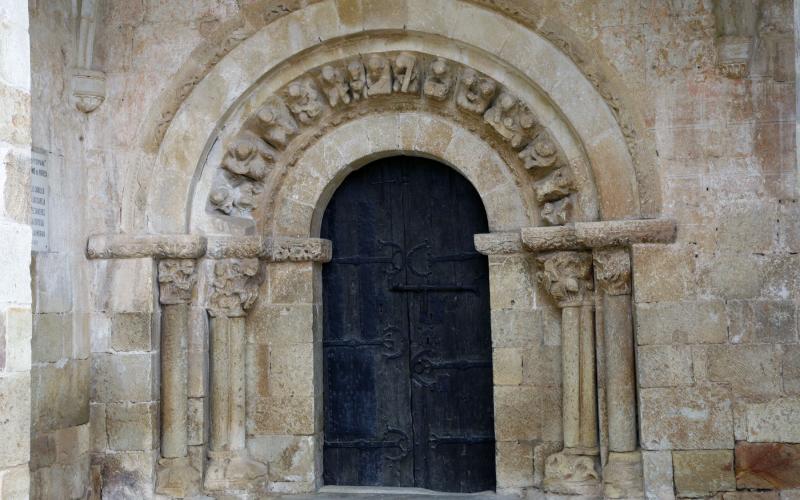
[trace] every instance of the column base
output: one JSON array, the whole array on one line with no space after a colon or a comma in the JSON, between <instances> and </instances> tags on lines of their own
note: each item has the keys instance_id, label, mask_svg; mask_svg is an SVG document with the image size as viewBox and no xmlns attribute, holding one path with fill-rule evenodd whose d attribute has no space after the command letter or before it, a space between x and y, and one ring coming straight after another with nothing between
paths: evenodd
<instances>
[{"instance_id":1,"label":"column base","mask_svg":"<svg viewBox=\"0 0 800 500\"><path fill-rule=\"evenodd\" d=\"M641 455L641 451L625 452L626 453L613 452L609 453L608 461L603 471L604 487L604 498L619 499L644 498L643 485L643 472Z\"/></svg>"},{"instance_id":2,"label":"column base","mask_svg":"<svg viewBox=\"0 0 800 500\"><path fill-rule=\"evenodd\" d=\"M189 497L199 493L200 485L202 481L201 472L195 468L190 464L189 457L181 457L177 458L163 458L159 460L159 465L157 473L156 492L163 495L180 498Z\"/></svg>"},{"instance_id":3,"label":"column base","mask_svg":"<svg viewBox=\"0 0 800 500\"><path fill-rule=\"evenodd\" d=\"M210 453L209 457L204 486L206 490L258 490L262 489L264 479L267 473L267 467L263 464L251 459L246 452L234 454L222 453L224 454Z\"/></svg>"},{"instance_id":4,"label":"column base","mask_svg":"<svg viewBox=\"0 0 800 500\"><path fill-rule=\"evenodd\" d=\"M573 454L568 451L563 451L547 457L545 468L544 489L549 492L568 495L581 495L587 497L602 497L602 486L597 469L596 458L589 456Z\"/></svg>"}]
</instances>

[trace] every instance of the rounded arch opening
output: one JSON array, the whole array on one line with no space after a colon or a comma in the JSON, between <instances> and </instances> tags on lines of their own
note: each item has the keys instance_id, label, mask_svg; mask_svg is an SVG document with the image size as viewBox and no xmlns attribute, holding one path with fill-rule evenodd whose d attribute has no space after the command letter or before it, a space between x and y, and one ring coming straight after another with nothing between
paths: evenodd
<instances>
[{"instance_id":1,"label":"rounded arch opening","mask_svg":"<svg viewBox=\"0 0 800 500\"><path fill-rule=\"evenodd\" d=\"M495 442L488 258L475 251L472 235L488 231L488 221L481 197L467 178L449 166L425 157L396 155L378 159L348 173L325 206L320 235L333 243L333 260L322 267L323 479L324 485L359 486L417 487L446 492L466 493L495 490Z\"/></svg>"}]
</instances>

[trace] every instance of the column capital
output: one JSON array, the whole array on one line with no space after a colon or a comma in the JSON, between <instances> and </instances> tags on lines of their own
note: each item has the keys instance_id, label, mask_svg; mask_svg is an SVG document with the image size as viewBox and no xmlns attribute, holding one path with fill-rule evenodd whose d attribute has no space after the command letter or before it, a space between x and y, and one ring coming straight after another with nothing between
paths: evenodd
<instances>
[{"instance_id":1,"label":"column capital","mask_svg":"<svg viewBox=\"0 0 800 500\"><path fill-rule=\"evenodd\" d=\"M614 248L610 249L595 250L593 253L595 276L597 287L609 295L629 295L631 292L631 269L630 256L627 250L623 248Z\"/></svg>"},{"instance_id":2,"label":"column capital","mask_svg":"<svg viewBox=\"0 0 800 500\"><path fill-rule=\"evenodd\" d=\"M213 262L213 275L209 277L208 310L211 317L243 317L256 300L258 291L260 264L258 258L249 258L245 259L226 259Z\"/></svg>"},{"instance_id":3,"label":"column capital","mask_svg":"<svg viewBox=\"0 0 800 500\"><path fill-rule=\"evenodd\" d=\"M560 308L583 305L591 302L594 286L591 272L592 268L592 254L587 252L562 251L544 254L540 255L537 259L540 269L538 273L538 280L549 294L555 299Z\"/></svg>"},{"instance_id":4,"label":"column capital","mask_svg":"<svg viewBox=\"0 0 800 500\"><path fill-rule=\"evenodd\" d=\"M164 305L187 304L192 301L194 286L196 282L196 268L195 261L190 259L168 259L159 261L158 266L159 298L160 303Z\"/></svg>"}]
</instances>

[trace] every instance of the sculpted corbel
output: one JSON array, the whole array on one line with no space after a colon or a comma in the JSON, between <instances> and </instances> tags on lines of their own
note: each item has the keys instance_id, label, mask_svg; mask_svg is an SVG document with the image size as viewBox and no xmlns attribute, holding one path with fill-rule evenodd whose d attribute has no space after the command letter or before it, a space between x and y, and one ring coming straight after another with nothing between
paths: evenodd
<instances>
[{"instance_id":1,"label":"sculpted corbel","mask_svg":"<svg viewBox=\"0 0 800 500\"><path fill-rule=\"evenodd\" d=\"M304 78L291 83L287 90L287 105L294 116L302 125L310 125L317 121L323 110L323 106L319 94L310 78Z\"/></svg>"},{"instance_id":2,"label":"sculpted corbel","mask_svg":"<svg viewBox=\"0 0 800 500\"><path fill-rule=\"evenodd\" d=\"M479 74L474 70L470 68L466 68L462 74L461 83L456 98L456 102L459 107L467 111L474 113L483 114L491 103L497 89L497 84L492 80Z\"/></svg>"},{"instance_id":3,"label":"sculpted corbel","mask_svg":"<svg viewBox=\"0 0 800 500\"><path fill-rule=\"evenodd\" d=\"M320 72L319 80L320 80L322 89L327 98L328 102L331 107L336 107L341 103L345 105L351 103L351 97L349 93L349 87L345 79L345 74L340 68L329 65L325 65Z\"/></svg>"},{"instance_id":4,"label":"sculpted corbel","mask_svg":"<svg viewBox=\"0 0 800 500\"><path fill-rule=\"evenodd\" d=\"M424 84L423 91L426 96L438 101L444 101L448 96L453 84L453 78L450 63L443 58L438 58L430 64L429 72Z\"/></svg>"},{"instance_id":5,"label":"sculpted corbel","mask_svg":"<svg viewBox=\"0 0 800 500\"><path fill-rule=\"evenodd\" d=\"M403 93L417 93L419 90L419 71L417 63L417 57L410 53L406 52L402 52L395 58L393 66L394 78L393 91Z\"/></svg>"},{"instance_id":6,"label":"sculpted corbel","mask_svg":"<svg viewBox=\"0 0 800 500\"><path fill-rule=\"evenodd\" d=\"M283 104L279 99L273 98L258 110L256 114L257 128L260 132L261 137L268 143L274 147L282 150L287 144L298 132L298 128L296 123Z\"/></svg>"},{"instance_id":7,"label":"sculpted corbel","mask_svg":"<svg viewBox=\"0 0 800 500\"><path fill-rule=\"evenodd\" d=\"M378 54L371 54L367 60L366 69L366 92L367 96L384 95L391 94L392 88L391 66L387 58Z\"/></svg>"}]
</instances>

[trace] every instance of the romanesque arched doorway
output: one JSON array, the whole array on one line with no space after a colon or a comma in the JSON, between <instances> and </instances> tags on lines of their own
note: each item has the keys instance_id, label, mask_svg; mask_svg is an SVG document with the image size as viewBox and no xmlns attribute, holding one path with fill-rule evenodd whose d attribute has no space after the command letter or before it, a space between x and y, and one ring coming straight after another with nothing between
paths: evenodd
<instances>
[{"instance_id":1,"label":"romanesque arched doorway","mask_svg":"<svg viewBox=\"0 0 800 500\"><path fill-rule=\"evenodd\" d=\"M467 492L490 490L495 488L495 445L493 415L488 259L474 250L473 235L487 231L487 219L481 199L469 181L455 171L435 161L417 157L399 156L379 160L349 175L334 194L323 216L321 236L333 242L333 260L323 268L324 484L333 485L386 486L413 486L442 491Z\"/></svg>"}]
</instances>

